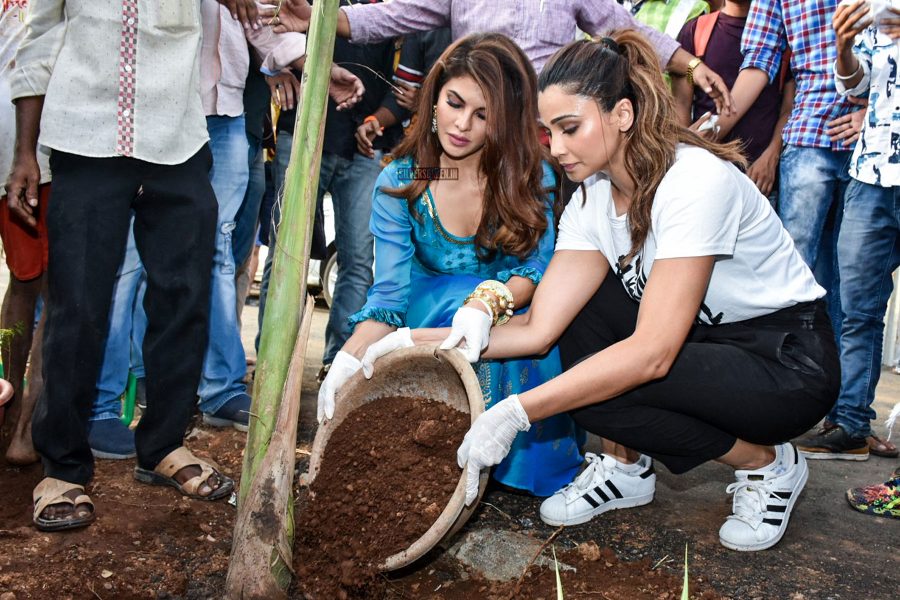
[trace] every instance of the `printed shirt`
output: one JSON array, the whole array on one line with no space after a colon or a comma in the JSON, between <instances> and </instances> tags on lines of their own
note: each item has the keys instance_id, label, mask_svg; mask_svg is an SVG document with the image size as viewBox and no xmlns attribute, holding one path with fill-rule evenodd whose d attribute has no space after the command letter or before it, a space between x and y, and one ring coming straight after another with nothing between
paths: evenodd
<instances>
[{"instance_id":1,"label":"printed shirt","mask_svg":"<svg viewBox=\"0 0 900 600\"><path fill-rule=\"evenodd\" d=\"M180 164L192 156L209 140L199 92L199 56L201 35L199 2L170 0L31 0L26 21L28 32L18 51L10 82L12 99L45 95L41 126L40 143L53 149L89 157L127 156L159 164Z\"/></svg>"},{"instance_id":2,"label":"printed shirt","mask_svg":"<svg viewBox=\"0 0 900 600\"><path fill-rule=\"evenodd\" d=\"M897 72L900 64L900 43L893 42L887 35L880 32L874 27L869 27L858 36L853 51L859 62L863 72L862 80L856 87L848 89L840 79L835 77L837 91L843 95L863 96L868 95L869 102L862 132L853 152L849 172L852 177L862 182L883 187L900 186L900 79Z\"/></svg>"},{"instance_id":3,"label":"printed shirt","mask_svg":"<svg viewBox=\"0 0 900 600\"><path fill-rule=\"evenodd\" d=\"M636 20L666 34L675 39L686 22L709 12L709 6L705 0L645 0L634 5L633 10Z\"/></svg>"},{"instance_id":4,"label":"printed shirt","mask_svg":"<svg viewBox=\"0 0 900 600\"><path fill-rule=\"evenodd\" d=\"M751 4L742 41L743 62L742 69L757 68L767 73L770 83L778 77L783 53L788 46L792 51L790 65L797 87L793 110L783 133L784 143L804 147L829 148L833 150L844 150L841 141L832 142L826 132L826 123L850 112L853 107L836 92L833 81L832 66L836 58L836 40L832 25L832 18L839 0L755 0Z\"/></svg>"},{"instance_id":5,"label":"printed shirt","mask_svg":"<svg viewBox=\"0 0 900 600\"><path fill-rule=\"evenodd\" d=\"M353 43L367 44L406 34L449 26L454 40L476 32L497 32L508 36L520 46L538 72L556 50L575 40L578 28L592 35L604 35L615 29L638 29L646 36L657 52L661 64L664 68L679 46L674 39L635 21L629 12L614 0L428 0L393 0L388 3L373 5L357 4L344 8L349 24Z\"/></svg>"}]
</instances>

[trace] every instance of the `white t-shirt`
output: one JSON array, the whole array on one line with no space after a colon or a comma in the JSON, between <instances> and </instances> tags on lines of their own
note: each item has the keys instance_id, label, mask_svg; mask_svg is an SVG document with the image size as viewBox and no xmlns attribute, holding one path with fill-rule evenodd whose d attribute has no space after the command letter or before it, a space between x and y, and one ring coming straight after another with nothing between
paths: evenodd
<instances>
[{"instance_id":1,"label":"white t-shirt","mask_svg":"<svg viewBox=\"0 0 900 600\"><path fill-rule=\"evenodd\" d=\"M796 304L821 298L825 292L795 249L793 242L766 199L751 181L733 165L700 148L680 144L674 163L660 183L651 209L651 228L643 248L624 269L620 269L618 260L629 253L631 246L630 230L626 215L617 216L608 178L598 174L585 181L586 202L580 188L572 197L561 218L556 250L600 250L632 298L640 301L655 259L707 256L716 257L709 285L697 321L706 324L730 323L765 315Z\"/></svg>"}]
</instances>

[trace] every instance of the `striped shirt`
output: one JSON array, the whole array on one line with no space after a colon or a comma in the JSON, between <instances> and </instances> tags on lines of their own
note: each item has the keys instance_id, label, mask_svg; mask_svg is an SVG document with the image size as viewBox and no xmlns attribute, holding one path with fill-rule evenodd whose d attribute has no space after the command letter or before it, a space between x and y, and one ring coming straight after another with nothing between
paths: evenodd
<instances>
[{"instance_id":1,"label":"striped shirt","mask_svg":"<svg viewBox=\"0 0 900 600\"><path fill-rule=\"evenodd\" d=\"M453 39L458 39L472 33L496 32L504 34L521 47L538 73L554 52L575 40L578 28L592 35L606 35L615 29L639 29L656 49L662 68L666 66L679 46L674 39L635 21L628 11L612 0L393 0L389 2L376 4L357 4L342 8L348 18L352 43L367 44L402 35L444 27L450 27Z\"/></svg>"},{"instance_id":2,"label":"striped shirt","mask_svg":"<svg viewBox=\"0 0 900 600\"><path fill-rule=\"evenodd\" d=\"M743 68L757 68L767 73L770 83L778 77L782 56L787 46L792 49L790 64L797 88L793 109L783 133L784 142L789 145L845 150L840 141L832 142L826 132L826 123L850 112L853 107L837 93L833 82L832 66L836 59L836 40L832 25L832 18L839 0L753 0L742 40Z\"/></svg>"}]
</instances>

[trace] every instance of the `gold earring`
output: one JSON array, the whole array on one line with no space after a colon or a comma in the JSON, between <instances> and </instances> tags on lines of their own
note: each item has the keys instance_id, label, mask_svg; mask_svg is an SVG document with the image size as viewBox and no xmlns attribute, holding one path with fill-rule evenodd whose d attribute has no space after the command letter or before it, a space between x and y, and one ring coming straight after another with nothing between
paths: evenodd
<instances>
[{"instance_id":1,"label":"gold earring","mask_svg":"<svg viewBox=\"0 0 900 600\"><path fill-rule=\"evenodd\" d=\"M436 116L436 103L433 107L432 119L431 130L435 134L438 130L438 128Z\"/></svg>"}]
</instances>

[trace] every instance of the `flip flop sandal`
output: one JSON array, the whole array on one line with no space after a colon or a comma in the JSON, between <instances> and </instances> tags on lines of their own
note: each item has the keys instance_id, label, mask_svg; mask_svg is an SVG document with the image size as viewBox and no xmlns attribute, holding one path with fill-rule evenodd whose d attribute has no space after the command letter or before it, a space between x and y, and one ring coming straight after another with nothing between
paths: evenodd
<instances>
[{"instance_id":1,"label":"flip flop sandal","mask_svg":"<svg viewBox=\"0 0 900 600\"><path fill-rule=\"evenodd\" d=\"M873 434L867 437L867 442L870 454L881 457L890 458L895 458L900 456L900 449L895 448L890 449L886 442L877 436ZM870 440L875 441L874 445Z\"/></svg>"},{"instance_id":2,"label":"flip flop sandal","mask_svg":"<svg viewBox=\"0 0 900 600\"><path fill-rule=\"evenodd\" d=\"M188 449L182 446L178 448L162 459L155 469L151 470L135 467L134 477L137 481L151 485L168 486L173 487L186 497L200 500L213 501L230 495L234 487L234 482L212 466L207 462L194 456ZM175 478L175 474L182 469L189 466L198 466L202 473L180 484ZM207 495L200 495L198 491L211 475L216 475L220 482L220 486Z\"/></svg>"},{"instance_id":3,"label":"flip flop sandal","mask_svg":"<svg viewBox=\"0 0 900 600\"><path fill-rule=\"evenodd\" d=\"M84 493L84 486L49 477L45 477L36 487L33 492L34 509L33 514L33 522L38 530L48 532L61 531L85 527L95 520L93 501ZM40 516L46 508L57 504L69 504L74 508L80 504L87 504L92 508L89 515L82 517L75 516L74 511L71 516L57 519L47 519ZM74 500L64 495L73 490L81 492Z\"/></svg>"}]
</instances>

